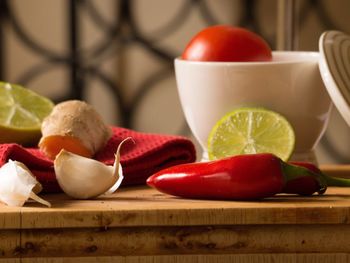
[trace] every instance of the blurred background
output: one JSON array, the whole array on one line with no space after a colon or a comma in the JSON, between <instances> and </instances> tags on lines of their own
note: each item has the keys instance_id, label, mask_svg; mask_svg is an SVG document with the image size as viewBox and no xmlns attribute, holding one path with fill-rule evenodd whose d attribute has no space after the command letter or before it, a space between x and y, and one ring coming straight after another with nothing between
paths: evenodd
<instances>
[{"instance_id":1,"label":"blurred background","mask_svg":"<svg viewBox=\"0 0 350 263\"><path fill-rule=\"evenodd\" d=\"M68 99L82 99L94 105L108 123L145 132L186 135L194 140L186 124L177 93L172 59L180 55L186 44L192 36L205 27L215 24L228 24L245 27L263 36L270 44L272 48L276 49L277 16L278 0L102 0L29 0L0 0L0 80L20 84L52 99L56 102ZM318 38L325 30L339 30L350 34L350 24L349 20L350 0L297 0L297 50L318 51ZM326 133L315 151L320 163L350 163L350 129L334 108Z\"/></svg>"}]
</instances>

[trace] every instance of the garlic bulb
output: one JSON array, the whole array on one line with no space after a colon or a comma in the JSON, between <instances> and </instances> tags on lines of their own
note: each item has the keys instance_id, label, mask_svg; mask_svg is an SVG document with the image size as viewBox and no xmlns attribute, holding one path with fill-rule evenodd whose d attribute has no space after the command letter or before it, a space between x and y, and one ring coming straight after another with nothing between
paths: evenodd
<instances>
[{"instance_id":1,"label":"garlic bulb","mask_svg":"<svg viewBox=\"0 0 350 263\"><path fill-rule=\"evenodd\" d=\"M41 185L32 174L28 168L22 163L15 161L10 160L0 168L0 201L1 201L10 206L23 206L26 201L30 198L36 201L49 207L52 205L35 194L39 193L42 189Z\"/></svg>"},{"instance_id":2,"label":"garlic bulb","mask_svg":"<svg viewBox=\"0 0 350 263\"><path fill-rule=\"evenodd\" d=\"M62 150L60 152L56 157L54 163L54 167L57 180L62 190L68 195L77 199L87 199L96 197L105 193L107 194L112 193L119 188L123 178L122 172L122 168L120 164L120 148L123 143L130 138L127 138L119 144L115 157L114 165L110 166L106 165L101 162Z\"/></svg>"}]
</instances>

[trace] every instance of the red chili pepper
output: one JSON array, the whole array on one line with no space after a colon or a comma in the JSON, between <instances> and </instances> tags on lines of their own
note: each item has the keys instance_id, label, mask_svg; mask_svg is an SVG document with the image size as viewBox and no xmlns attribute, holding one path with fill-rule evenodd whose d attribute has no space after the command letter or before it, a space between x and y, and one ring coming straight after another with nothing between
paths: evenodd
<instances>
[{"instance_id":1,"label":"red chili pepper","mask_svg":"<svg viewBox=\"0 0 350 263\"><path fill-rule=\"evenodd\" d=\"M321 194L327 189L322 189L322 191L321 192L320 183L318 179L313 176L302 176L290 181L286 183L285 187L283 189L283 193L297 194L306 196L311 195L317 192ZM305 162L290 162L290 164L301 166L307 169L320 176L322 177L321 172L318 168L318 167L311 163Z\"/></svg>"},{"instance_id":2,"label":"red chili pepper","mask_svg":"<svg viewBox=\"0 0 350 263\"><path fill-rule=\"evenodd\" d=\"M305 162L290 162L290 164L303 167L309 170L318 176L319 180L314 176L307 176L299 177L295 179L288 182L283 189L283 193L290 193L304 195L311 195L316 192L322 194L326 189L320 191L320 186L318 182L323 181L329 186L350 187L350 179L332 177L325 174L315 165L313 163Z\"/></svg>"},{"instance_id":3,"label":"red chili pepper","mask_svg":"<svg viewBox=\"0 0 350 263\"><path fill-rule=\"evenodd\" d=\"M249 200L270 197L282 191L286 183L299 177L308 176L314 176L318 179L312 172L302 167L288 164L271 154L252 154L250 155L241 155L209 162L186 164L171 167L163 170L151 176L146 180L148 185L168 194L188 198ZM327 187L321 183L320 188Z\"/></svg>"}]
</instances>

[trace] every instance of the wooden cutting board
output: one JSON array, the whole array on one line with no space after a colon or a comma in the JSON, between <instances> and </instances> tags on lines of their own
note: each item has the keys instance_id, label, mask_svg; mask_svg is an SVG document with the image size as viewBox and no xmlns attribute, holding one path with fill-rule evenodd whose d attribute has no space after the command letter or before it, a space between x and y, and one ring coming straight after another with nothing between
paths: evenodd
<instances>
[{"instance_id":1,"label":"wooden cutting board","mask_svg":"<svg viewBox=\"0 0 350 263\"><path fill-rule=\"evenodd\" d=\"M63 194L42 196L52 203L52 208L46 208L38 204L30 202L23 207L17 208L0 205L0 263L2 258L7 262L41 257L39 262L59 262L58 257L65 257L65 262L76 261L80 257L84 263L88 257L90 262L104 260L104 262L119 260L123 262L163 262L168 259L172 262L191 262L195 261L216 262L238 259L242 262L291 262L299 261L312 262L332 262L339 259L347 259L350 252L350 188L342 188L330 187L324 195L308 197L288 195L280 195L260 201L248 202L197 200L183 199L165 195L147 187L131 187L121 189L112 195L92 200L72 200ZM322 167L325 173L347 175L349 170L339 171L336 166Z\"/></svg>"},{"instance_id":2,"label":"wooden cutting board","mask_svg":"<svg viewBox=\"0 0 350 263\"><path fill-rule=\"evenodd\" d=\"M280 195L260 201L216 201L183 199L165 195L146 187L134 187L123 189L112 195L92 200L73 200L62 194L41 196L52 203L51 209L33 202L28 202L23 208L14 208L0 205L0 224L2 229L20 229L78 227L162 226L193 225L272 224L341 224L350 219L350 188L338 188L332 187L327 190L326 194L318 196L307 197L288 195Z\"/></svg>"}]
</instances>

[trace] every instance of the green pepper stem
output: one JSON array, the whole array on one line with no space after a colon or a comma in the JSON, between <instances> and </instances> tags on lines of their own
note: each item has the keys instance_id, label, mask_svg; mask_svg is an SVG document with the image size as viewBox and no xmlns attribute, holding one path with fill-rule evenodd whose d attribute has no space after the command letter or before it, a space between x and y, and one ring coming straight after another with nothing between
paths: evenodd
<instances>
[{"instance_id":1,"label":"green pepper stem","mask_svg":"<svg viewBox=\"0 0 350 263\"><path fill-rule=\"evenodd\" d=\"M282 163L282 167L286 182L295 179L299 177L310 176L312 176L316 178L320 184L321 188L326 185L327 186L349 187L350 187L350 179L335 177L330 176L322 172L316 173L304 167L290 164L288 163Z\"/></svg>"},{"instance_id":2,"label":"green pepper stem","mask_svg":"<svg viewBox=\"0 0 350 263\"><path fill-rule=\"evenodd\" d=\"M350 187L350 179L343 178L337 177L332 177L323 173L322 174L322 175L326 181L327 185L330 186L346 187Z\"/></svg>"},{"instance_id":3,"label":"green pepper stem","mask_svg":"<svg viewBox=\"0 0 350 263\"><path fill-rule=\"evenodd\" d=\"M314 178L318 181L319 185L320 188L318 192L321 193L325 192L327 188L328 183L327 178L327 176L323 174L315 173L312 171L304 167L282 162L281 165L282 165L282 169L286 182L302 177L310 176ZM350 187L350 183L349 181L349 185Z\"/></svg>"}]
</instances>

